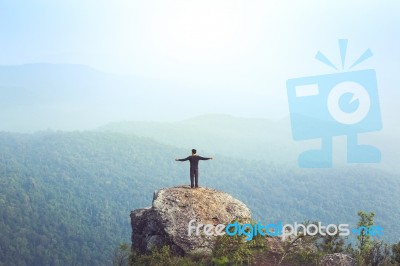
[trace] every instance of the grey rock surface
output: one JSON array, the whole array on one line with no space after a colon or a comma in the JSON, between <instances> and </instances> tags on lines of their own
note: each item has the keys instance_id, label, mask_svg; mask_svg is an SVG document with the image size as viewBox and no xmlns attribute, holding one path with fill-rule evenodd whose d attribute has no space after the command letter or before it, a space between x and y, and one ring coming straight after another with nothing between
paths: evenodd
<instances>
[{"instance_id":1,"label":"grey rock surface","mask_svg":"<svg viewBox=\"0 0 400 266\"><path fill-rule=\"evenodd\" d=\"M351 266L356 265L355 260L349 255L341 253L335 253L333 254L328 254L324 256L321 260L320 265L323 266Z\"/></svg>"},{"instance_id":2,"label":"grey rock surface","mask_svg":"<svg viewBox=\"0 0 400 266\"><path fill-rule=\"evenodd\" d=\"M142 253L147 253L151 251L152 247L160 247L164 245L169 245L172 251L176 254L183 255L187 254L200 253L210 254L214 245L217 236L207 236L204 234L195 235L194 230L189 237L188 230L188 225L190 220L195 220L194 226L201 224L227 224L233 221L249 222L251 218L251 213L247 206L227 193L207 188L200 188L192 189L188 186L178 186L180 187L165 188L154 192L152 207L133 210L130 215L132 228L132 246Z\"/></svg>"}]
</instances>

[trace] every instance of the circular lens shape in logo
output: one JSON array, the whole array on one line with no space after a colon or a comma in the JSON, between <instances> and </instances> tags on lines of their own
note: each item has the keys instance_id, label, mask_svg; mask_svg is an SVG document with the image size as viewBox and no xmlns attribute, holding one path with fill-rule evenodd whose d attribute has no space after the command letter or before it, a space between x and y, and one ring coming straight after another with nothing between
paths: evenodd
<instances>
[{"instance_id":1,"label":"circular lens shape in logo","mask_svg":"<svg viewBox=\"0 0 400 266\"><path fill-rule=\"evenodd\" d=\"M345 124L355 124L361 121L365 118L369 111L370 107L370 98L368 93L363 86L358 83L352 82L342 82L335 86L331 91L328 96L327 104L329 112L334 119L340 123Z\"/></svg>"}]
</instances>

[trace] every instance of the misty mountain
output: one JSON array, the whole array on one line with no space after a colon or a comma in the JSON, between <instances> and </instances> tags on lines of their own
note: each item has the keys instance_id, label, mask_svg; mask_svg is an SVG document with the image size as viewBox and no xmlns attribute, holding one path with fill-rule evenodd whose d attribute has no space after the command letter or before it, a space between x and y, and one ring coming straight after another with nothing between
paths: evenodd
<instances>
[{"instance_id":1,"label":"misty mountain","mask_svg":"<svg viewBox=\"0 0 400 266\"><path fill-rule=\"evenodd\" d=\"M147 79L131 76L121 76L104 73L83 65L49 64L30 64L14 66L0 66L0 131L33 132L39 130L69 130L92 129L106 124L101 130L131 133L155 139L163 143L187 149L194 147L239 158L246 158L262 160L269 162L296 164L298 154L302 151L320 147L320 140L296 141L292 139L289 118L278 121L262 119L241 118L223 115L207 115L198 117L194 116L214 110L213 103L218 102L219 106L227 105L233 99L225 96L223 101L215 94L199 93L196 88L189 84L175 84L162 80ZM382 161L380 165L390 172L396 169L400 155L399 129L396 115L387 112L382 114L383 131L359 135L360 143L375 145L382 151ZM334 143L334 165L345 164L346 140L339 137L339 143ZM150 121L178 121L176 122L145 122ZM203 109L205 101L208 107ZM191 89L185 89L187 85Z\"/></svg>"},{"instance_id":2,"label":"misty mountain","mask_svg":"<svg viewBox=\"0 0 400 266\"><path fill-rule=\"evenodd\" d=\"M320 140L293 141L289 118L278 121L274 121L266 119L254 119L215 114L213 115L204 115L181 121L173 122L152 122L134 121L114 122L98 128L99 131L130 133L154 139L160 142L189 150L193 147L235 157L276 163L296 167L298 155L303 151L320 148ZM398 129L391 124L391 129L367 134L360 134L359 139L361 144L374 145L380 149L382 154L382 164L373 164L369 166L380 168L392 173L399 173L396 168L400 154L399 137L396 133ZM333 149L334 167L347 167L346 159L346 141L345 137L334 138Z\"/></svg>"},{"instance_id":3,"label":"misty mountain","mask_svg":"<svg viewBox=\"0 0 400 266\"><path fill-rule=\"evenodd\" d=\"M177 147L184 148L189 151L192 147L210 151L217 154L222 154L239 158L267 161L267 162L294 163L297 159L296 155L299 149L294 148L293 142L291 136L288 120L284 120L277 122L265 119L256 119L240 118L227 115L216 115L205 115L177 122L140 122L136 121L126 122L114 122L97 129L101 131L111 132L132 133L139 136L151 138L163 143Z\"/></svg>"},{"instance_id":4,"label":"misty mountain","mask_svg":"<svg viewBox=\"0 0 400 266\"><path fill-rule=\"evenodd\" d=\"M0 92L2 96L0 100L0 130L23 132L33 132L39 130L53 129L58 130L69 130L90 129L109 122L136 119L144 120L156 117L169 118L174 115L174 109L170 106L176 106L176 90L182 89L178 86L167 82L130 76L121 76L104 73L83 65L51 64L27 64L29 65L0 66ZM182 108L186 106L184 101ZM170 110L165 112L159 110Z\"/></svg>"},{"instance_id":5,"label":"misty mountain","mask_svg":"<svg viewBox=\"0 0 400 266\"><path fill-rule=\"evenodd\" d=\"M115 78L109 75L105 75L85 66L73 65L31 64L33 65L11 66L0 66L0 90L3 97L1 97L1 108L0 117L2 122L1 129L12 131L32 131L50 128L63 128L89 126L96 124L94 115L101 105L106 110L110 103L101 102L104 95L112 95L112 89L111 85L115 83Z\"/></svg>"}]
</instances>

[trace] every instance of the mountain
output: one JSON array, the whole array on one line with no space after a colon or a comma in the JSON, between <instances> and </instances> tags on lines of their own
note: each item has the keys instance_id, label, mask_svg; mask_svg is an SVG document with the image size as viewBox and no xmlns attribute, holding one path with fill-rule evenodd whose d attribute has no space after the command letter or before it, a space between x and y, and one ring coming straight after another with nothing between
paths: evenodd
<instances>
[{"instance_id":1,"label":"mountain","mask_svg":"<svg viewBox=\"0 0 400 266\"><path fill-rule=\"evenodd\" d=\"M157 120L165 121L185 119L202 113L217 112L231 109L232 101L241 101L236 94L231 94L232 98L227 99L224 91L204 92L204 88L197 84L190 84L184 81L179 82L134 76L124 76L105 73L84 65L35 63L23 65L6 65L0 66L0 92L2 96L0 100L0 130L18 132L32 132L49 129L56 130L83 130L92 129L111 122L138 120L142 121ZM210 103L204 107L205 102Z\"/></svg>"},{"instance_id":2,"label":"mountain","mask_svg":"<svg viewBox=\"0 0 400 266\"><path fill-rule=\"evenodd\" d=\"M0 262L7 265L109 265L113 250L120 242L130 242L129 210L148 206L153 192L160 188L189 183L187 163L175 162L173 158L185 156L188 151L129 134L106 132L56 132L48 131L31 134L0 132L0 229L2 233L0 240ZM380 170L361 166L326 170L311 169L301 170L282 165L217 155L213 161L200 162L200 185L224 191L246 204L252 212L253 219L265 222L300 222L313 219L325 223L346 223L355 224L357 210L376 211L376 224L384 228L384 239L393 242L398 241L400 213L397 206L400 201L400 179L396 176Z\"/></svg>"},{"instance_id":3,"label":"mountain","mask_svg":"<svg viewBox=\"0 0 400 266\"><path fill-rule=\"evenodd\" d=\"M54 128L58 129L67 128L72 129L85 126L88 127L96 125L93 114L101 105L107 110L107 104L101 102L104 95L110 95L115 78L109 75L106 75L88 67L79 65L30 64L32 65L12 66L0 66L0 91L3 96L0 101L1 105L0 119L3 121L1 129L9 131L33 131Z\"/></svg>"},{"instance_id":4,"label":"mountain","mask_svg":"<svg viewBox=\"0 0 400 266\"><path fill-rule=\"evenodd\" d=\"M198 147L215 153L228 155L237 158L263 161L269 163L269 162L297 167L297 160L300 153L307 150L321 148L320 139L301 141L293 141L289 117L278 121L258 118L242 118L229 115L210 114L195 117L190 119L174 122L156 122L130 121L114 122L100 127L96 130L107 132L131 133L139 136L151 138L160 142L189 150L193 147ZM397 159L400 154L399 140L400 132L397 125L391 121L387 120L383 131L368 133L359 135L359 143L373 145L379 148L382 154L382 162L378 164L371 164L370 166L395 174L400 173L397 169ZM344 136L333 138L333 159L335 167L347 167L346 158L346 140Z\"/></svg>"},{"instance_id":5,"label":"mountain","mask_svg":"<svg viewBox=\"0 0 400 266\"><path fill-rule=\"evenodd\" d=\"M171 109L170 106L177 105L173 102L176 92L180 87L168 82L131 76L121 76L104 73L83 65L59 64L48 64L38 63L34 64L7 66L0 66L0 92L2 96L0 100L0 130L22 132L31 132L50 129L57 130L78 130L95 128L103 124L115 121L138 119L150 119L156 117L162 117L158 109ZM166 113L166 117L170 117L174 113Z\"/></svg>"},{"instance_id":6,"label":"mountain","mask_svg":"<svg viewBox=\"0 0 400 266\"><path fill-rule=\"evenodd\" d=\"M297 149L290 149L290 145L294 146L291 139L289 128L286 120L279 122L275 122L265 119L256 119L240 118L227 115L215 115L205 115L182 121L174 122L139 122L135 121L127 122L115 122L98 128L99 131L112 132L131 133L139 136L151 138L163 143L189 150L193 147L200 147L204 150L213 151L213 153L230 155L239 158L245 158L258 160L280 162L295 162Z\"/></svg>"},{"instance_id":7,"label":"mountain","mask_svg":"<svg viewBox=\"0 0 400 266\"><path fill-rule=\"evenodd\" d=\"M173 169L164 166L173 164L166 162L160 164L172 174L161 179L159 171L156 175L147 164L153 164L162 157L155 154L163 147L150 141L132 137L121 137L117 135L86 133L47 133L30 135L1 133L0 138L1 153L0 180L0 210L1 214L0 225L2 236L0 242L0 261L6 265L109 265L113 249L120 243L129 239L129 209L147 204L148 195L142 192L156 189L160 185L170 185L174 183L172 176L178 176ZM173 157L173 152L166 150L163 155Z\"/></svg>"},{"instance_id":8,"label":"mountain","mask_svg":"<svg viewBox=\"0 0 400 266\"><path fill-rule=\"evenodd\" d=\"M198 115L227 109L237 96L205 92L197 85L181 83L176 84L163 80L148 79L134 76L121 76L104 73L83 65L59 64L38 64L7 66L0 66L0 130L18 132L34 132L40 130L77 130L99 128L102 124L101 130L108 131L131 133L156 139L160 142L187 149L196 146L213 152L241 158L245 158L296 165L297 157L300 152L320 145L320 139L305 141L292 141L289 117L279 121L264 119L241 118L227 115ZM382 151L382 163L377 166L391 172L397 172L397 160L400 155L398 117L395 111L388 112L382 105L382 131L359 135L359 142L374 145ZM344 137L334 138L334 147L336 166L345 163L346 150ZM259 116L274 116L266 111ZM143 122L152 120L169 122Z\"/></svg>"}]
</instances>

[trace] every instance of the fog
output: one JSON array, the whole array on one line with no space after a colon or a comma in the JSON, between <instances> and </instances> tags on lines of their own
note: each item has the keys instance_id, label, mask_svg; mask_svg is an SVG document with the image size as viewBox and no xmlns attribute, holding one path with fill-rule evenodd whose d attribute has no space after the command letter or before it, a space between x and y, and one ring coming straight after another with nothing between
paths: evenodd
<instances>
[{"instance_id":1,"label":"fog","mask_svg":"<svg viewBox=\"0 0 400 266\"><path fill-rule=\"evenodd\" d=\"M113 120L179 120L210 113L221 113L244 117L255 117L279 120L288 115L286 80L295 77L312 76L339 72L314 59L317 51L322 51L335 65L341 65L337 39L348 39L347 61L344 70L348 70L349 65L369 47L374 56L351 70L376 69L383 118L399 112L395 100L400 96L395 79L400 62L399 41L400 36L399 5L396 1L387 1L383 4L376 1L295 1L268 2L264 1L150 1L74 1L58 2L42 0L33 2L27 1L4 1L0 3L0 22L2 26L0 37L1 91L14 100L3 98L8 104L1 109L2 116L16 114L21 118L13 121L14 126L1 129L17 129L21 126L36 128L29 115L24 116L25 107L35 105L54 116L47 124L43 118L40 127L61 129L66 128L83 128L82 123L72 124L68 121L83 118L75 102L83 102L92 113L88 118L86 129ZM38 63L82 65L97 71L96 76L86 76L84 69L69 67L67 71L56 65L25 67L10 76L6 66L32 64ZM47 95L51 89L68 95L67 99L60 99L57 92L46 102L40 101L26 93L32 91ZM109 101L111 97L126 101L118 111ZM66 112L69 117L59 116L48 105ZM11 106L16 98L22 106ZM69 103L76 108L70 110ZM29 75L35 80L30 83ZM108 92L98 94L98 90Z\"/></svg>"},{"instance_id":2,"label":"fog","mask_svg":"<svg viewBox=\"0 0 400 266\"><path fill-rule=\"evenodd\" d=\"M398 101L400 94L396 79L400 63L400 33L399 4L395 1L387 1L383 4L375 1L295 1L268 2L264 1L132 1L76 1L58 2L42 0L38 1L9 1L0 3L0 47L2 52L0 59L0 131L31 132L42 130L81 130L94 129L113 122L130 121L178 122L207 114L225 114L238 118L261 119L282 136L282 129L290 138L289 110L286 83L287 79L370 69L374 69L376 74L383 130L360 136L361 141L376 143L385 150L383 158L398 158L398 150L393 143L398 143ZM350 66L369 48L373 56L350 70ZM334 69L315 59L317 52L323 53L338 69ZM339 52L338 39L348 39L345 56ZM281 129L282 121L286 121L285 127ZM249 127L249 132L257 129Z\"/></svg>"}]
</instances>

